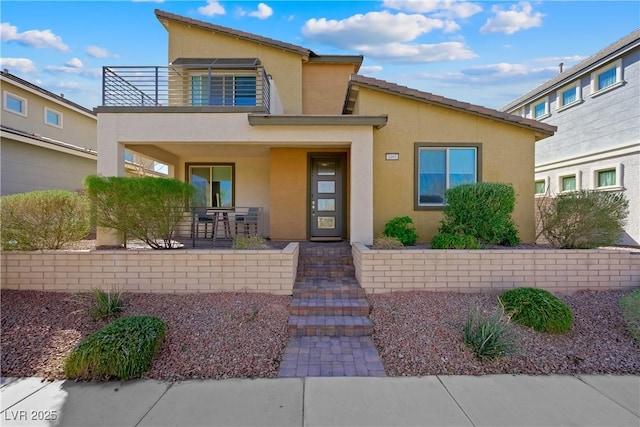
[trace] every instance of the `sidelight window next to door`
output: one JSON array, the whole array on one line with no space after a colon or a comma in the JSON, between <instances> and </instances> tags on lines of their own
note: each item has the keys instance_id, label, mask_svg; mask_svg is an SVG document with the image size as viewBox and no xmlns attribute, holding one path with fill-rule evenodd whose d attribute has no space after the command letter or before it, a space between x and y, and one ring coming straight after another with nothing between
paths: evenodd
<instances>
[{"instance_id":1,"label":"sidelight window next to door","mask_svg":"<svg viewBox=\"0 0 640 427\"><path fill-rule=\"evenodd\" d=\"M221 207L234 207L234 165L230 164L218 164L216 165L192 165L188 167L188 172L189 182L193 185L194 189L193 206Z\"/></svg>"}]
</instances>

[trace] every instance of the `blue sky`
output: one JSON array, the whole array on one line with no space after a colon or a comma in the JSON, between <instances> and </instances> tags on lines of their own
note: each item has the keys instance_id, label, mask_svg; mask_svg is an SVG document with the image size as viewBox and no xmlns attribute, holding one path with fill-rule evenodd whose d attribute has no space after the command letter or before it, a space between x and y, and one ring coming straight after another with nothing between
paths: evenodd
<instances>
[{"instance_id":1,"label":"blue sky","mask_svg":"<svg viewBox=\"0 0 640 427\"><path fill-rule=\"evenodd\" d=\"M566 69L640 27L640 1L525 1L521 2L430 0L330 1L158 1L4 1L0 3L1 31L1 68L8 68L10 72L89 108L99 105L101 98L101 68L106 65L165 65L167 61L167 32L153 15L156 8L188 17L234 28L306 47L320 54L364 54L365 60L360 73L440 95L493 108L499 108L555 75L562 61Z\"/></svg>"}]
</instances>

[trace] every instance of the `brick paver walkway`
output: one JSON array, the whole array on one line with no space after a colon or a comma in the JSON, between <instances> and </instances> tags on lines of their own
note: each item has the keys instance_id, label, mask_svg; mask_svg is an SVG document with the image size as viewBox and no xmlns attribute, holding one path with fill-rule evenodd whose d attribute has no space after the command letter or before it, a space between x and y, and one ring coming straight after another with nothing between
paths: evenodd
<instances>
[{"instance_id":1,"label":"brick paver walkway","mask_svg":"<svg viewBox=\"0 0 640 427\"><path fill-rule=\"evenodd\" d=\"M290 337L279 372L279 377L332 376L385 376L382 361L370 335L373 330L372 322L367 318L370 308L363 289L359 285L355 277L350 247L347 243L314 243L302 242L301 246L297 276L290 308L289 329Z\"/></svg>"}]
</instances>

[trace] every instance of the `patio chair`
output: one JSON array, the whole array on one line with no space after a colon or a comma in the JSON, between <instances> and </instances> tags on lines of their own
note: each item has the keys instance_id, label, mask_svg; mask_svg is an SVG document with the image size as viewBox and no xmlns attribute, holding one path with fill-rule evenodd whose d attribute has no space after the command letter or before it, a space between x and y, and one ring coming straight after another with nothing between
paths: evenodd
<instances>
[{"instance_id":1,"label":"patio chair","mask_svg":"<svg viewBox=\"0 0 640 427\"><path fill-rule=\"evenodd\" d=\"M256 207L249 207L246 213L236 214L235 219L235 231L237 236L239 231L239 227L241 227L241 233L250 236L258 236L258 228L259 220L260 208Z\"/></svg>"},{"instance_id":2,"label":"patio chair","mask_svg":"<svg viewBox=\"0 0 640 427\"><path fill-rule=\"evenodd\" d=\"M214 228L214 220L212 216L207 214L207 207L194 207L194 219L195 237L199 238L200 225L204 223L204 237L206 240L208 232L209 224L211 224L211 233L213 238Z\"/></svg>"}]
</instances>

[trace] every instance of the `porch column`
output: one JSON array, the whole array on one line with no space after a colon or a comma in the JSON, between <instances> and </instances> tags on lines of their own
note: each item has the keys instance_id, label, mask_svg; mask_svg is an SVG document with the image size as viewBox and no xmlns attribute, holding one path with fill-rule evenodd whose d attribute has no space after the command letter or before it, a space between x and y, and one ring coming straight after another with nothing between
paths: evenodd
<instances>
[{"instance_id":1,"label":"porch column","mask_svg":"<svg viewBox=\"0 0 640 427\"><path fill-rule=\"evenodd\" d=\"M373 244L373 130L369 128L355 134L351 144L350 163L351 170L350 189L350 236L351 242L356 242L368 245Z\"/></svg>"},{"instance_id":2,"label":"porch column","mask_svg":"<svg viewBox=\"0 0 640 427\"><path fill-rule=\"evenodd\" d=\"M117 121L115 115L102 113L98 115L97 150L98 154L97 159L97 175L106 177L111 176L125 176L125 172L124 145L118 142L117 135ZM123 243L113 229L109 228L97 227L96 234L96 246L116 246Z\"/></svg>"}]
</instances>

